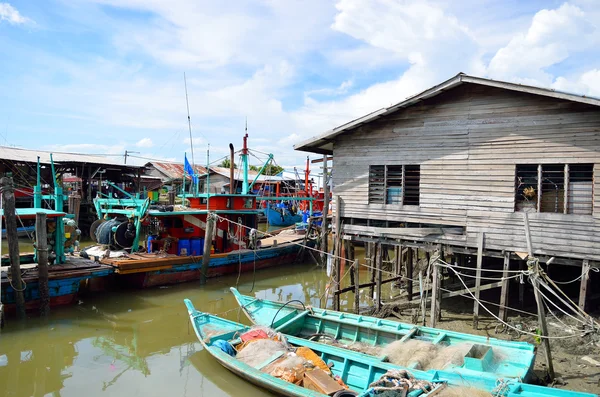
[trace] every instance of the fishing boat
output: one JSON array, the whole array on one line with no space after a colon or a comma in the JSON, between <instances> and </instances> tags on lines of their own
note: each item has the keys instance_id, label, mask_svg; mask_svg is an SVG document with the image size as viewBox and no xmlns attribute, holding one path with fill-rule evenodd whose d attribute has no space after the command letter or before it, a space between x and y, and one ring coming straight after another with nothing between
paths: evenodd
<instances>
[{"instance_id":1,"label":"fishing boat","mask_svg":"<svg viewBox=\"0 0 600 397\"><path fill-rule=\"evenodd\" d=\"M243 177L241 193L234 193L232 185L229 194L210 193L210 175L206 175L205 193L199 193L198 181L192 183L189 194L184 188L180 198L184 204L177 206L163 206L151 207L149 200L123 191L115 186L126 197L122 198L98 197L94 201L98 218L91 226L90 234L100 245L85 250L84 255L98 257L101 262L113 267L119 282L128 286L143 288L199 280L202 276L215 277L227 274L250 271L277 265L289 265L297 259L303 243L310 245L315 244L293 229L272 231L267 234L258 230L258 218L261 210L257 206L257 196L251 193L256 180L248 182L248 150L246 133L241 153ZM198 175L192 174L194 167L188 164L186 157L184 164L193 181ZM208 269L202 269L203 258L209 256ZM207 235L208 222L213 222L214 226L212 234ZM204 252L206 238L210 240L210 251Z\"/></svg>"},{"instance_id":2,"label":"fishing boat","mask_svg":"<svg viewBox=\"0 0 600 397\"><path fill-rule=\"evenodd\" d=\"M265 215L267 219L267 223L271 226L281 227L293 225L303 221L303 214L295 205L295 203L289 202L282 202L280 203L268 203L264 211Z\"/></svg>"},{"instance_id":3,"label":"fishing boat","mask_svg":"<svg viewBox=\"0 0 600 397\"><path fill-rule=\"evenodd\" d=\"M418 341L441 347L452 346L463 347L464 358L442 369L446 372L450 372L462 375L486 377L492 379L516 379L520 381L528 381L531 377L536 354L535 346L525 342L506 341L492 338L402 323L394 321L316 308L307 309L292 302L282 303L241 295L233 286L231 290L240 306L252 323L259 325L275 327L288 334L304 338L333 338L338 346L347 346L360 348L366 346L380 348L399 340L405 343L409 341ZM416 367L419 363L406 362L407 367ZM380 349L384 355L385 349Z\"/></svg>"},{"instance_id":4,"label":"fishing boat","mask_svg":"<svg viewBox=\"0 0 600 397\"><path fill-rule=\"evenodd\" d=\"M184 299L193 328L203 348L223 366L238 376L258 386L284 396L359 396L363 397L377 395L377 387L385 383L392 374L404 374L412 385L425 386L412 388L405 394L398 394L412 397L421 396L434 396L443 397L445 389L466 387L464 396L474 389L488 391L490 396L522 397L591 397L597 395L524 384L515 381L497 382L489 378L433 370L425 371L405 368L362 353L285 334L283 336L292 351L299 348L308 349L329 368L332 377L337 379L348 388L327 394L308 388L306 381L291 383L269 372L269 368L276 367L283 354L278 353L254 365L241 361L239 348L245 343L243 336L255 330L251 327L196 310L190 300ZM274 331L280 331L289 324L290 319L277 327ZM296 355L302 356L297 350ZM306 316L300 312L299 316Z\"/></svg>"},{"instance_id":5,"label":"fishing boat","mask_svg":"<svg viewBox=\"0 0 600 397\"><path fill-rule=\"evenodd\" d=\"M24 237L30 235L34 232L35 232L35 226L26 226L22 227L18 227L17 230L17 236L20 237ZM2 237L6 238L6 229L2 229Z\"/></svg>"}]
</instances>

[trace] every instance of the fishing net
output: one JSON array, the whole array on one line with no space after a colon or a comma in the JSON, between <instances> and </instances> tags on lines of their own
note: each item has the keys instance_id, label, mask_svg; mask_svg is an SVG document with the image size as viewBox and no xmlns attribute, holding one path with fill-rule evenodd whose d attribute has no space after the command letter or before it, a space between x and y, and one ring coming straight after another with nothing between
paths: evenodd
<instances>
[{"instance_id":1,"label":"fishing net","mask_svg":"<svg viewBox=\"0 0 600 397\"><path fill-rule=\"evenodd\" d=\"M238 351L236 358L241 361L253 367L257 367L264 363L269 359L273 357L278 353L284 354L287 350L286 345L282 342L270 339L256 339L245 343L247 344L242 349Z\"/></svg>"},{"instance_id":2,"label":"fishing net","mask_svg":"<svg viewBox=\"0 0 600 397\"><path fill-rule=\"evenodd\" d=\"M467 343L450 346L446 346L436 345L429 342L417 340L410 340L405 342L397 341L391 343L382 349L382 354L388 357L388 361L394 364L404 366L415 365L415 368L424 370L433 369L441 370L451 365L459 366L464 363L464 356L468 352L472 345Z\"/></svg>"}]
</instances>

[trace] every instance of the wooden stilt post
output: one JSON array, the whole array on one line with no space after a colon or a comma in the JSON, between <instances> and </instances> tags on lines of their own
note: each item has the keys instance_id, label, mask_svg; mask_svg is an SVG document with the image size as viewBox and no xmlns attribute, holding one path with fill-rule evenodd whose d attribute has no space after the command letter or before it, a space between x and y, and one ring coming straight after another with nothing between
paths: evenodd
<instances>
[{"instance_id":1,"label":"wooden stilt post","mask_svg":"<svg viewBox=\"0 0 600 397\"><path fill-rule=\"evenodd\" d=\"M360 265L358 261L355 261L353 271L355 275L354 277L355 281L354 288L354 310L356 314L359 314L360 308L360 276L359 278L360 272Z\"/></svg>"},{"instance_id":2,"label":"wooden stilt post","mask_svg":"<svg viewBox=\"0 0 600 397\"><path fill-rule=\"evenodd\" d=\"M49 304L50 302L48 280L48 260L47 237L47 222L45 213L40 212L36 214L36 223L35 227L36 233L36 252L38 264L39 289L40 299L41 299L40 312L41 316L47 316L49 313Z\"/></svg>"},{"instance_id":3,"label":"wooden stilt post","mask_svg":"<svg viewBox=\"0 0 600 397\"><path fill-rule=\"evenodd\" d=\"M589 271L590 269L589 260L585 259L582 265L582 274L581 279L579 299L578 305L584 312L586 308L587 292L589 282Z\"/></svg>"},{"instance_id":4,"label":"wooden stilt post","mask_svg":"<svg viewBox=\"0 0 600 397\"><path fill-rule=\"evenodd\" d=\"M4 217L6 229L6 237L8 241L8 248L11 267L10 272L11 284L15 294L15 300L17 315L18 319L24 319L26 316L25 310L24 289L21 277L20 261L18 241L14 190L12 177L4 177L0 179L0 187L2 191Z\"/></svg>"},{"instance_id":5,"label":"wooden stilt post","mask_svg":"<svg viewBox=\"0 0 600 397\"><path fill-rule=\"evenodd\" d=\"M430 264L433 268L433 280L432 287L431 304L430 323L430 327L436 327L438 319L439 313L438 314L439 307L439 303L438 301L440 292L439 287L440 287L439 283L440 279L440 268L436 263Z\"/></svg>"},{"instance_id":6,"label":"wooden stilt post","mask_svg":"<svg viewBox=\"0 0 600 397\"><path fill-rule=\"evenodd\" d=\"M507 321L508 312L507 305L508 301L509 287L508 273L510 266L510 252L506 251L504 253L504 260L502 277L503 277L501 288L500 301L499 316L503 321Z\"/></svg>"},{"instance_id":7,"label":"wooden stilt post","mask_svg":"<svg viewBox=\"0 0 600 397\"><path fill-rule=\"evenodd\" d=\"M402 256L401 246L394 246L394 256L393 275L395 276L399 275L401 270L401 254Z\"/></svg>"},{"instance_id":8,"label":"wooden stilt post","mask_svg":"<svg viewBox=\"0 0 600 397\"><path fill-rule=\"evenodd\" d=\"M381 311L382 305L382 299L381 295L382 289L382 276L384 252L384 245L379 242L377 250L376 271L377 271L376 278L376 292L377 296L376 303L377 312Z\"/></svg>"},{"instance_id":9,"label":"wooden stilt post","mask_svg":"<svg viewBox=\"0 0 600 397\"><path fill-rule=\"evenodd\" d=\"M541 295L539 292L539 283L538 279L539 275L539 263L536 263L536 274L531 278L534 290L538 313L538 321L541 332L542 339L542 343L544 346L544 350L546 358L548 375L551 381L555 378L552 357L549 340L547 337L548 333L546 321L545 311Z\"/></svg>"},{"instance_id":10,"label":"wooden stilt post","mask_svg":"<svg viewBox=\"0 0 600 397\"><path fill-rule=\"evenodd\" d=\"M478 330L479 308L479 304L481 281L481 271L482 267L483 255L484 233L479 231L478 238L477 265L475 284L475 298L473 314L473 328Z\"/></svg>"},{"instance_id":11,"label":"wooden stilt post","mask_svg":"<svg viewBox=\"0 0 600 397\"><path fill-rule=\"evenodd\" d=\"M411 302L413 295L413 279L412 281L413 275L413 248L408 247L407 255L406 268L406 272L407 300Z\"/></svg>"},{"instance_id":12,"label":"wooden stilt post","mask_svg":"<svg viewBox=\"0 0 600 397\"><path fill-rule=\"evenodd\" d=\"M351 241L345 240L343 241L344 247L344 254L346 266L353 266L353 262L354 258L352 256L351 258L350 248L352 245ZM350 285L354 285L355 283L355 275L353 269L349 269L351 270L348 270L350 277Z\"/></svg>"},{"instance_id":13,"label":"wooden stilt post","mask_svg":"<svg viewBox=\"0 0 600 397\"><path fill-rule=\"evenodd\" d=\"M333 310L338 311L340 310L340 294L337 292L340 290L341 266L341 251L342 241L341 212L342 202L341 198L338 194L335 198L335 233L334 252L335 256L333 259L334 283L333 306Z\"/></svg>"},{"instance_id":14,"label":"wooden stilt post","mask_svg":"<svg viewBox=\"0 0 600 397\"><path fill-rule=\"evenodd\" d=\"M328 241L328 216L330 196L328 181L327 158L326 153L323 158L323 186L324 202L322 214L323 214L321 236L321 266L326 266L327 264Z\"/></svg>"},{"instance_id":15,"label":"wooden stilt post","mask_svg":"<svg viewBox=\"0 0 600 397\"><path fill-rule=\"evenodd\" d=\"M371 285L369 289L369 295L371 299L374 297L375 290L375 286L376 264L377 245L371 241L369 244L369 270L370 278L369 278Z\"/></svg>"},{"instance_id":16,"label":"wooden stilt post","mask_svg":"<svg viewBox=\"0 0 600 397\"><path fill-rule=\"evenodd\" d=\"M204 248L202 259L202 264L200 282L201 285L206 284L206 280L209 267L210 257L211 253L212 241L215 226L216 218L213 213L209 212L207 215L206 229L205 233Z\"/></svg>"}]
</instances>

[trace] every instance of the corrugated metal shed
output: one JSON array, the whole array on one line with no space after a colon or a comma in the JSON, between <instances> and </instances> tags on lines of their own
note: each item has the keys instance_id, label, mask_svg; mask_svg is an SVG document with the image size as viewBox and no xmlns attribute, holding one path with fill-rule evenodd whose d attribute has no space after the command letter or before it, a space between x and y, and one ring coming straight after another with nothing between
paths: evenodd
<instances>
[{"instance_id":1,"label":"corrugated metal shed","mask_svg":"<svg viewBox=\"0 0 600 397\"><path fill-rule=\"evenodd\" d=\"M146 167L149 168L153 167L155 169L161 174L161 178L163 181L178 180L183 178L184 171L184 167L183 163L161 162L154 161L146 164ZM202 175L206 173L206 168L202 166L196 165L194 167L196 174ZM186 179L191 179L188 175Z\"/></svg>"},{"instance_id":2,"label":"corrugated metal shed","mask_svg":"<svg viewBox=\"0 0 600 397\"><path fill-rule=\"evenodd\" d=\"M20 162L36 163L39 155L41 164L50 164L50 154L52 153L55 164L66 163L82 163L103 165L107 166L112 165L134 169L143 168L135 165L125 165L116 160L120 157L113 158L95 155L74 153L37 150L0 146L0 160L6 160Z\"/></svg>"}]
</instances>

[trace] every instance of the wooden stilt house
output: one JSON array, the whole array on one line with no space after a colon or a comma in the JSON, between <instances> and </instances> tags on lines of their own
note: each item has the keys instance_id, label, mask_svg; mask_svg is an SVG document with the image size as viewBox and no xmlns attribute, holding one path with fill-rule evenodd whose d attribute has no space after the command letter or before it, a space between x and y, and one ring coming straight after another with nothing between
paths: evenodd
<instances>
[{"instance_id":1,"label":"wooden stilt house","mask_svg":"<svg viewBox=\"0 0 600 397\"><path fill-rule=\"evenodd\" d=\"M597 267L600 260L600 99L461 74L390 107L379 110L296 145L296 150L333 155L333 195L338 201L334 207L339 213L342 234L349 240L421 247L443 245L447 251L475 254L479 248L485 256L518 258L514 253L531 251L543 261L554 257L553 263L583 267L582 290L585 302L585 284L589 283L589 267Z\"/></svg>"}]
</instances>

